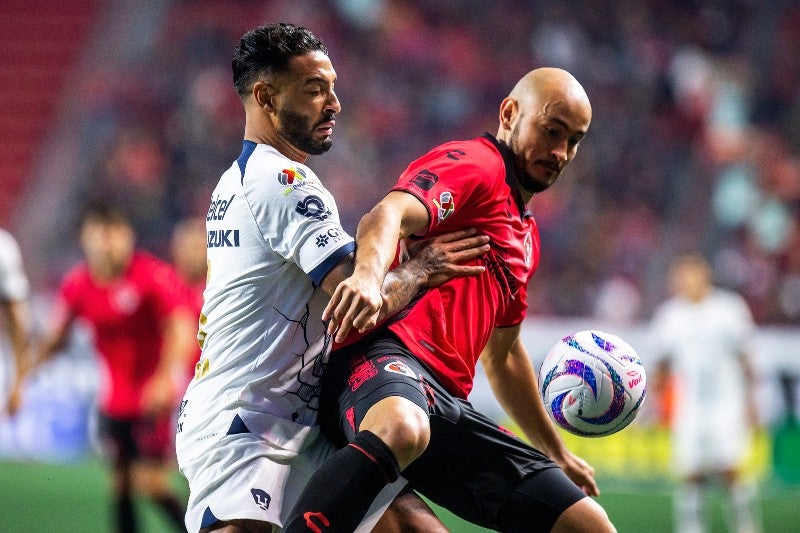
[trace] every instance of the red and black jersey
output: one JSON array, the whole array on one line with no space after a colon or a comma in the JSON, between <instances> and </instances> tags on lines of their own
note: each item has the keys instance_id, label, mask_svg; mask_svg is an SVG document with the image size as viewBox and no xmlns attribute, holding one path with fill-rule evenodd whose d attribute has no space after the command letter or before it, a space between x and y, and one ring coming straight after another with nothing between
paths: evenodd
<instances>
[{"instance_id":1,"label":"red and black jersey","mask_svg":"<svg viewBox=\"0 0 800 533\"><path fill-rule=\"evenodd\" d=\"M94 340L105 378L99 400L102 411L113 417L123 418L141 415L141 394L144 386L154 373L161 357L164 319L183 303L171 267L145 252L137 252L126 270L120 278L108 283L99 283L94 279L84 262L68 273L61 285L54 310L56 320L65 320L72 316L81 317L93 328Z\"/></svg>"},{"instance_id":2,"label":"red and black jersey","mask_svg":"<svg viewBox=\"0 0 800 533\"><path fill-rule=\"evenodd\" d=\"M516 325L523 320L527 309L527 285L538 264L540 252L539 233L534 219L520 197L511 151L488 133L479 138L440 145L410 164L392 190L406 192L418 198L428 209L429 223L425 238L471 227L490 237L491 250L473 263L486 265L486 271L478 276L453 279L439 287L427 291L411 306L392 319L389 328L440 378L443 385L455 396L466 398L471 390L477 361L494 328Z\"/></svg>"}]
</instances>

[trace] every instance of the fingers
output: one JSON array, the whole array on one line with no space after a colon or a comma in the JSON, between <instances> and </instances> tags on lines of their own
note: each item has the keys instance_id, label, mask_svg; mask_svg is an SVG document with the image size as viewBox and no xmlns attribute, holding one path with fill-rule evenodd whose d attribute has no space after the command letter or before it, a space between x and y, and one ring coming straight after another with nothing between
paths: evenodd
<instances>
[{"instance_id":1,"label":"fingers","mask_svg":"<svg viewBox=\"0 0 800 533\"><path fill-rule=\"evenodd\" d=\"M481 249L488 252L489 247L488 243L490 239L485 235L477 235L479 236L470 237L448 242L446 246L442 247L447 251L452 252L471 251L469 250Z\"/></svg>"},{"instance_id":2,"label":"fingers","mask_svg":"<svg viewBox=\"0 0 800 533\"><path fill-rule=\"evenodd\" d=\"M328 320L327 333L334 336L335 342L343 342L353 327L361 331L375 326L377 322L377 316L382 304L382 298L373 296L366 291L362 291L343 282L335 290L330 301L323 312L322 319Z\"/></svg>"},{"instance_id":3,"label":"fingers","mask_svg":"<svg viewBox=\"0 0 800 533\"><path fill-rule=\"evenodd\" d=\"M451 261L456 263L466 261L483 255L490 250L490 244L477 244L461 250L448 252L448 259Z\"/></svg>"},{"instance_id":4,"label":"fingers","mask_svg":"<svg viewBox=\"0 0 800 533\"><path fill-rule=\"evenodd\" d=\"M432 239L431 238L431 242L446 243L462 240L476 234L477 229L473 228L468 228L466 229L453 231L453 232L443 234Z\"/></svg>"},{"instance_id":5,"label":"fingers","mask_svg":"<svg viewBox=\"0 0 800 533\"><path fill-rule=\"evenodd\" d=\"M470 265L472 266L455 265L449 270L448 275L455 277L465 277L479 275L485 271L485 266L481 265Z\"/></svg>"}]
</instances>

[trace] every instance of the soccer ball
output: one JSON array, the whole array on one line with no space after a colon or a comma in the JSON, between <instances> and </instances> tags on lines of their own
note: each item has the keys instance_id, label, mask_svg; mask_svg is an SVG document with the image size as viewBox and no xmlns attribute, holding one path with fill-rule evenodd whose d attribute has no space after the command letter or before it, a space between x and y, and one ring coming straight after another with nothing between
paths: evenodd
<instances>
[{"instance_id":1,"label":"soccer ball","mask_svg":"<svg viewBox=\"0 0 800 533\"><path fill-rule=\"evenodd\" d=\"M547 411L556 423L565 430L581 436L596 437L612 434L624 428L634 419L646 393L646 377L644 368L639 357L633 348L619 337L599 331L581 331L564 338L555 345L546 356L539 373L540 392Z\"/></svg>"}]
</instances>

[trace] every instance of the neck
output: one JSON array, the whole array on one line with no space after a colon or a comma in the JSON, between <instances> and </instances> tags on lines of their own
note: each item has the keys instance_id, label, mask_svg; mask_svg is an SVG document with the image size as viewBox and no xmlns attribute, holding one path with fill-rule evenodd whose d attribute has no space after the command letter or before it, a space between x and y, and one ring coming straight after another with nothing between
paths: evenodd
<instances>
[{"instance_id":1,"label":"neck","mask_svg":"<svg viewBox=\"0 0 800 533\"><path fill-rule=\"evenodd\" d=\"M97 282L104 283L109 283L121 277L125 269L125 266L113 264L99 264L95 265L89 264L89 267L91 275Z\"/></svg>"},{"instance_id":2,"label":"neck","mask_svg":"<svg viewBox=\"0 0 800 533\"><path fill-rule=\"evenodd\" d=\"M244 139L259 144L266 144L271 146L277 150L283 155L292 160L304 164L309 154L298 149L281 135L268 120L266 117L256 116L250 113L246 113Z\"/></svg>"},{"instance_id":3,"label":"neck","mask_svg":"<svg viewBox=\"0 0 800 533\"><path fill-rule=\"evenodd\" d=\"M523 171L518 168L515 155L510 145L510 136L507 130L500 128L496 136L498 143L505 147L513 162L517 184L517 188L525 205L530 201L535 193L526 188L526 184L533 184L532 179Z\"/></svg>"}]
</instances>

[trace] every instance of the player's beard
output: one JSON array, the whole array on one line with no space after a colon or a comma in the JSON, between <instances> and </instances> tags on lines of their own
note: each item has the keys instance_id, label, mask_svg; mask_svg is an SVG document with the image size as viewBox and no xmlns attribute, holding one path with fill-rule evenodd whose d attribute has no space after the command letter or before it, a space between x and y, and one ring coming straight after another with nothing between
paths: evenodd
<instances>
[{"instance_id":1,"label":"player's beard","mask_svg":"<svg viewBox=\"0 0 800 533\"><path fill-rule=\"evenodd\" d=\"M519 121L512 131L509 141L509 146L514 154L518 179L520 186L528 192L533 194L542 192L550 187L555 182L546 182L541 180L527 172L525 168L524 163L520 164L517 158L521 152L517 150L518 144L518 139Z\"/></svg>"},{"instance_id":2,"label":"player's beard","mask_svg":"<svg viewBox=\"0 0 800 533\"><path fill-rule=\"evenodd\" d=\"M319 155L329 150L332 145L331 139L327 138L323 140L315 140L313 136L315 130L318 125L323 123L332 119L330 115L325 116L315 124L312 125L310 118L283 107L279 112L279 118L283 128L277 132L293 145L304 152L313 155Z\"/></svg>"}]
</instances>

